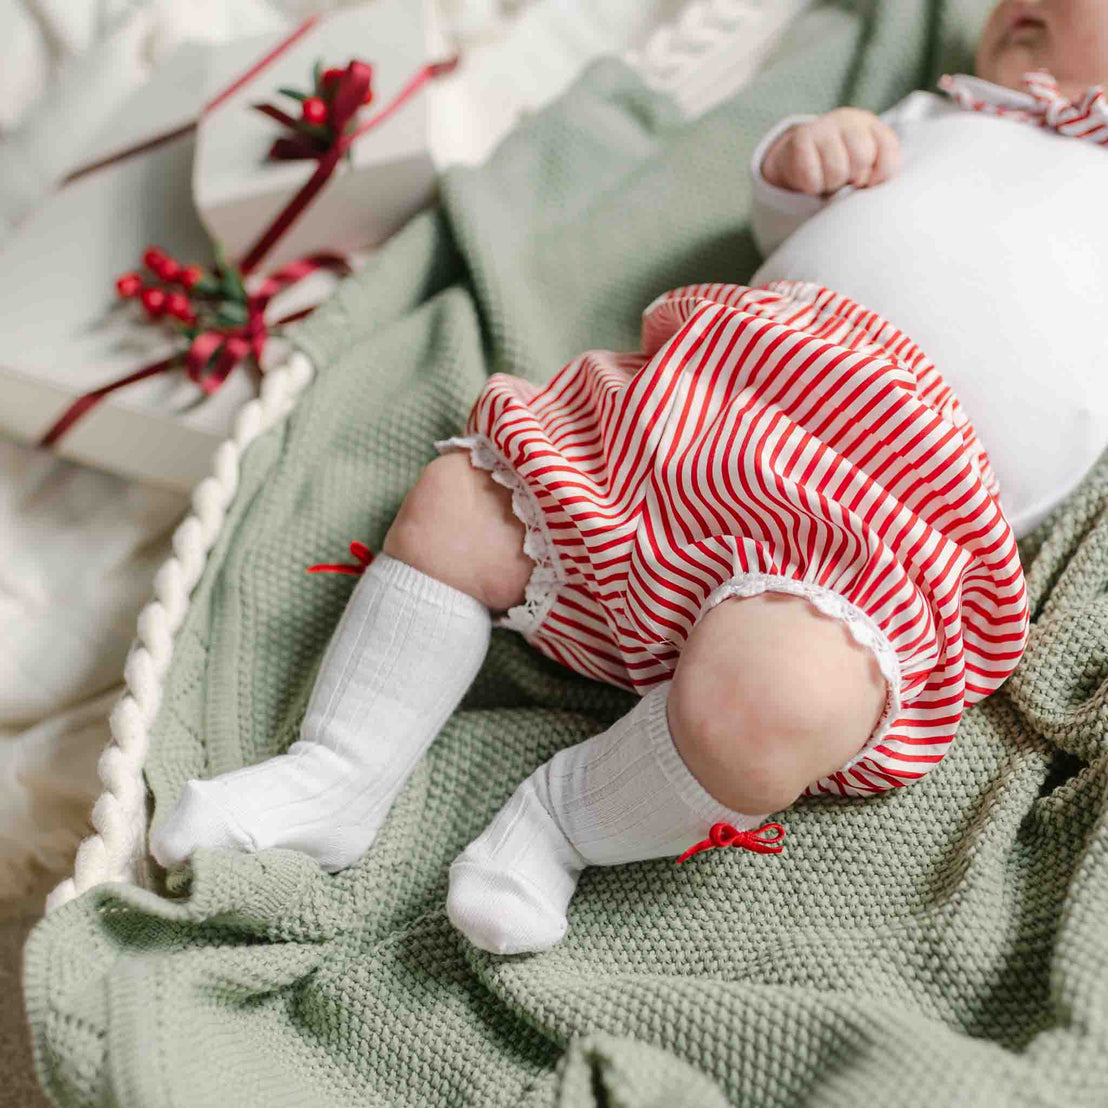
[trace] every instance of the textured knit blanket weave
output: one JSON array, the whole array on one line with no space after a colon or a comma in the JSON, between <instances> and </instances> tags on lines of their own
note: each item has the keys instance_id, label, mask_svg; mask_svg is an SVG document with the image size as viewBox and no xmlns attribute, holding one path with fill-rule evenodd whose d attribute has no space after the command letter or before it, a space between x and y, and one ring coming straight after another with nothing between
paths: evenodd
<instances>
[{"instance_id":1,"label":"textured knit blanket weave","mask_svg":"<svg viewBox=\"0 0 1108 1108\"><path fill-rule=\"evenodd\" d=\"M56 1103L69 1106L581 1106L1102 1105L1108 1096L1108 744L1108 465L1101 465L1022 549L1035 621L1026 658L1001 691L967 714L950 755L918 785L868 800L803 801L787 813L788 846L778 857L716 849L677 867L669 860L586 871L571 908L569 937L547 954L500 958L476 950L449 926L444 909L448 865L526 776L559 748L596 733L630 708L632 697L546 662L512 632L497 631L482 674L403 791L374 846L360 864L332 877L297 852L203 852L161 892L116 884L96 887L45 918L27 946L26 995L40 1077ZM582 348L635 348L641 310L661 291L692 281L747 281L758 262L749 229L748 159L758 138L785 113L824 111L846 101L879 111L947 71L963 70L987 3L844 1L808 13L754 84L704 118L689 123L617 61L599 63L552 108L526 122L485 166L448 175L440 204L405 229L298 334L318 373L289 420L259 438L246 455L238 494L179 634L146 768L155 813L169 809L187 778L221 773L280 752L294 740L320 657L355 579L304 574L309 563L341 560L351 538L376 547L437 439L456 433L487 374L499 369L542 382Z\"/></svg>"}]
</instances>

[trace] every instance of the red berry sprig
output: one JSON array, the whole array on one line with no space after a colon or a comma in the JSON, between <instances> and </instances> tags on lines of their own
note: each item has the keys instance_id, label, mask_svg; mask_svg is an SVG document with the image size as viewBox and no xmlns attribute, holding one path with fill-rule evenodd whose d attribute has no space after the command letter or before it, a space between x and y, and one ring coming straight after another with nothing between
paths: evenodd
<instances>
[{"instance_id":1,"label":"red berry sprig","mask_svg":"<svg viewBox=\"0 0 1108 1108\"><path fill-rule=\"evenodd\" d=\"M280 160L323 157L343 137L355 131L358 125L357 116L361 108L374 100L372 66L353 58L345 68L331 67L324 69L320 61L314 65L309 89L279 87L276 91L298 103L298 116L272 104L256 103L253 108L281 125L286 131L273 141L267 157Z\"/></svg>"},{"instance_id":2,"label":"red berry sprig","mask_svg":"<svg viewBox=\"0 0 1108 1108\"><path fill-rule=\"evenodd\" d=\"M368 89L362 99L362 105L368 105L374 98L372 86L372 66L353 58L346 68L335 67L323 68L318 61L313 70L311 90L307 92L289 87L282 87L278 91L300 103L300 123L310 128L321 128L329 132L336 122L332 118L332 109L336 93L344 77L348 74L364 79Z\"/></svg>"},{"instance_id":3,"label":"red berry sprig","mask_svg":"<svg viewBox=\"0 0 1108 1108\"><path fill-rule=\"evenodd\" d=\"M194 264L184 265L160 248L152 245L142 255L143 265L158 280L152 281L139 272L125 272L115 281L117 293L123 299L138 299L149 319L153 321L176 321L191 333L199 324L220 326L238 321L242 314L243 293L240 279L228 269L209 272Z\"/></svg>"}]
</instances>

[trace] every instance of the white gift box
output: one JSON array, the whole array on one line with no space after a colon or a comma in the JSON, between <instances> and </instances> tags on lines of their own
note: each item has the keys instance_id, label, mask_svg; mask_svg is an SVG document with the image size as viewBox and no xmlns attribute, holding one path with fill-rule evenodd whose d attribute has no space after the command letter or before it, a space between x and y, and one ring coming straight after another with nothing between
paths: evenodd
<instances>
[{"instance_id":1,"label":"white gift box","mask_svg":"<svg viewBox=\"0 0 1108 1108\"><path fill-rule=\"evenodd\" d=\"M338 11L321 20L260 72L200 120L193 176L193 195L203 224L230 258L242 258L317 169L316 159L267 160L274 139L288 132L278 123L253 109L255 103L269 103L297 119L300 104L276 91L280 86L311 92L313 64L343 69L355 57L373 66L373 101L359 111L356 122L364 122L392 100L428 61L441 60L432 53L439 44L430 4L424 0L375 0L369 5ZM428 97L423 89L355 141L321 191L264 259L269 269L318 250L349 250L381 243L432 198L436 182L428 138ZM256 41L225 47L244 73L263 50ZM223 73L222 56L219 80L209 83L209 92L216 92Z\"/></svg>"}]
</instances>

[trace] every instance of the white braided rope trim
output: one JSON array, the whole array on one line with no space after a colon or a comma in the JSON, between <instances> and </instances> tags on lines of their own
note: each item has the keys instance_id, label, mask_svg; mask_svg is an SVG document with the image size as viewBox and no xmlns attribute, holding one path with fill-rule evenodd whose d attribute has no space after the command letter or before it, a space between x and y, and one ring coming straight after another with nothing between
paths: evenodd
<instances>
[{"instance_id":1,"label":"white braided rope trim","mask_svg":"<svg viewBox=\"0 0 1108 1108\"><path fill-rule=\"evenodd\" d=\"M109 717L111 740L102 753L97 769L104 789L92 809L91 822L96 832L83 840L78 849L73 876L61 882L47 898L46 911L51 911L92 887L105 882L144 883L147 861L146 843L147 825L146 789L143 774L151 726L160 706L165 677L173 656L175 637L183 622L208 555L217 540L238 486L241 457L256 438L288 415L313 376L313 365L303 353L293 352L283 364L268 370L263 377L259 396L244 405L236 418L233 434L213 454L213 474L199 482L192 494L192 512L179 524L172 538L173 553L154 576L154 597L138 616L137 633L124 667L125 689Z\"/></svg>"},{"instance_id":2,"label":"white braided rope trim","mask_svg":"<svg viewBox=\"0 0 1108 1108\"><path fill-rule=\"evenodd\" d=\"M690 119L698 117L723 101L748 82L790 23L805 9L812 6L813 0L695 0L685 5L678 17L656 29L641 49L624 54L624 61L639 74L650 87L671 95Z\"/></svg>"},{"instance_id":3,"label":"white braided rope trim","mask_svg":"<svg viewBox=\"0 0 1108 1108\"><path fill-rule=\"evenodd\" d=\"M751 597L767 592L778 592L802 597L824 615L841 622L854 640L874 656L886 685L886 702L882 715L864 747L840 769L845 771L851 768L882 740L901 713L901 696L902 676L898 655L884 632L870 616L845 597L824 586L775 574L749 573L734 577L717 587L703 603L699 617L729 597Z\"/></svg>"}]
</instances>

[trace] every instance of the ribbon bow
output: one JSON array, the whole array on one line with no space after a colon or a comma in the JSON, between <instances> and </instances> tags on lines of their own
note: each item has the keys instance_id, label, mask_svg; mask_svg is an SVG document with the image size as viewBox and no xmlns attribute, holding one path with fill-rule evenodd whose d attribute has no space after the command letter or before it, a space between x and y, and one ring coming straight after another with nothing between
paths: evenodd
<instances>
[{"instance_id":1,"label":"ribbon bow","mask_svg":"<svg viewBox=\"0 0 1108 1108\"><path fill-rule=\"evenodd\" d=\"M307 568L306 573L317 573L330 572L351 575L362 575L373 560L374 555L365 544L356 540L349 543L349 550L357 564L343 563L328 563L315 564Z\"/></svg>"},{"instance_id":2,"label":"ribbon bow","mask_svg":"<svg viewBox=\"0 0 1108 1108\"><path fill-rule=\"evenodd\" d=\"M369 66L356 61L351 63L340 79L331 101L331 125L328 142L306 154L296 155L314 157L318 159L317 169L238 264L243 274L251 272L294 222L332 175L340 160L355 141L368 131L378 126L396 111L426 83L453 71L458 65L458 57L454 56L442 61L423 65L388 104L356 127L348 126L364 100L372 74ZM265 110L267 105L255 106L282 122L296 122L278 109Z\"/></svg>"},{"instance_id":3,"label":"ribbon bow","mask_svg":"<svg viewBox=\"0 0 1108 1108\"><path fill-rule=\"evenodd\" d=\"M311 158L317 159L325 155L333 142L344 134L361 106L369 102L372 96L372 66L356 59L350 62L345 70L331 69L317 77L317 96L306 99L306 106L319 108L321 119L313 124L304 119L298 120L283 110L266 103L252 105L256 110L284 125L289 133L276 138L269 150L269 158L279 160ZM290 95L301 95L292 90L281 90ZM327 97L327 101L320 100L320 94Z\"/></svg>"},{"instance_id":4,"label":"ribbon bow","mask_svg":"<svg viewBox=\"0 0 1108 1108\"><path fill-rule=\"evenodd\" d=\"M268 275L246 299L246 321L242 325L221 330L202 331L192 339L185 360L187 376L209 396L217 391L238 365L251 356L259 367L269 333L265 311L271 299L280 291L322 268L343 275L350 272L349 263L340 255L328 252L321 252L292 262ZM312 309L305 309L284 317L275 323L285 324L308 315Z\"/></svg>"},{"instance_id":5,"label":"ribbon bow","mask_svg":"<svg viewBox=\"0 0 1108 1108\"><path fill-rule=\"evenodd\" d=\"M939 87L961 108L1021 121L1032 122L1065 135L1108 146L1108 99L1104 85L1089 86L1077 102L1072 102L1059 91L1057 80L1046 70L1035 70L1022 75L1022 83L1026 92L1019 92L967 75L943 75L938 82Z\"/></svg>"},{"instance_id":6,"label":"ribbon bow","mask_svg":"<svg viewBox=\"0 0 1108 1108\"><path fill-rule=\"evenodd\" d=\"M739 830L726 822L719 822L712 826L707 839L697 843L688 849L676 860L676 864L681 864L697 853L715 848L736 847L759 853L780 853L783 849L783 842L786 833L783 826L775 822L767 823L754 830Z\"/></svg>"}]
</instances>

